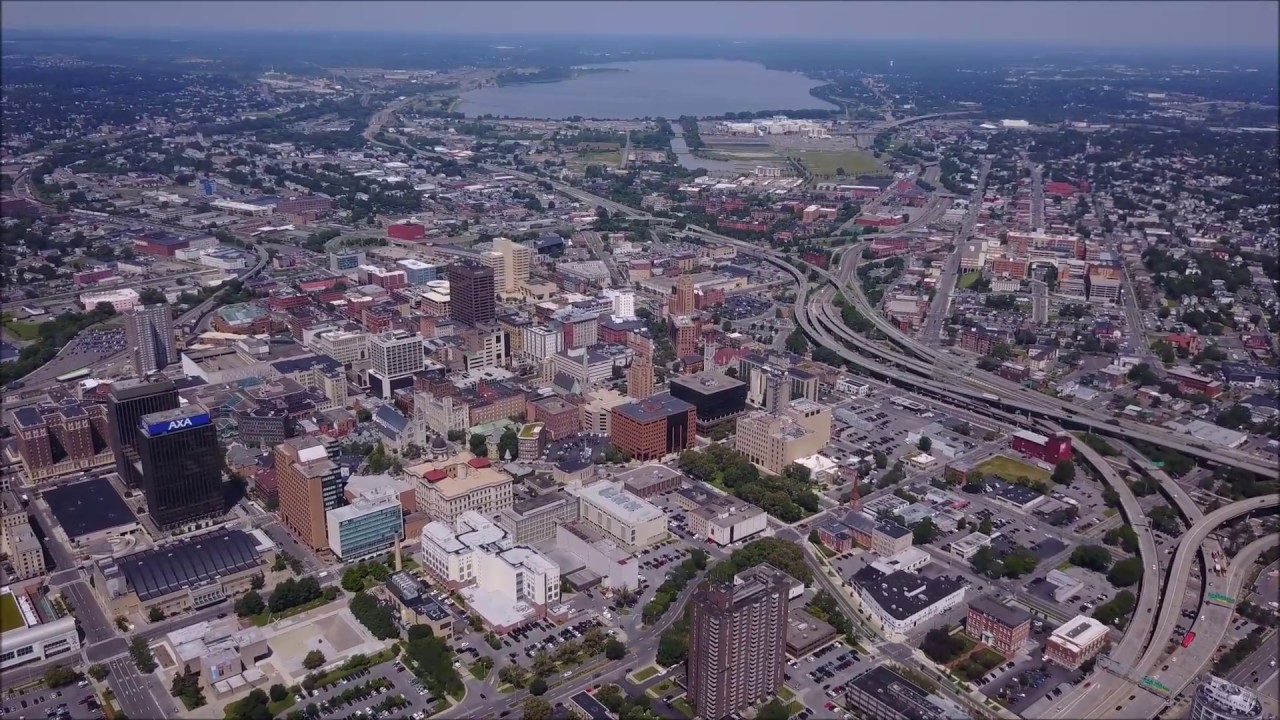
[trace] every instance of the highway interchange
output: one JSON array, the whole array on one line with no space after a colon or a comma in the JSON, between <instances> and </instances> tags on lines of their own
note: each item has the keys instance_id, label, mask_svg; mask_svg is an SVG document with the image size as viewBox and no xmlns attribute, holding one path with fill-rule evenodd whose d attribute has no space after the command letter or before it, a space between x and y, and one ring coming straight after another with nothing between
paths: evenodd
<instances>
[{"instance_id":1,"label":"highway interchange","mask_svg":"<svg viewBox=\"0 0 1280 720\"><path fill-rule=\"evenodd\" d=\"M1036 430L1074 427L1125 440L1148 442L1195 456L1201 460L1243 469L1267 477L1276 474L1276 460L1232 451L1211 449L1164 430L1113 419L1073 404L1028 391L1015 384L975 370L956 357L926 347L902 334L867 303L858 283L850 281L860 258L861 244L841 249L854 261L833 263L835 272L818 270L820 276L853 300L861 313L908 356L889 350L847 330L834 307L832 287L812 288L803 270L794 266L779 253L690 225L685 232L732 246L745 254L759 257L792 274L799 286L795 311L797 323L812 339L873 376L919 392L938 401ZM1046 717L1153 717L1169 700L1153 692L1134 692L1165 651L1165 643L1179 615L1173 612L1156 612L1162 596L1180 605L1192 570L1210 533L1228 521L1258 510L1277 507L1279 497L1267 496L1236 502L1203 516L1177 484L1162 473L1158 477L1162 490L1174 500L1190 527L1163 574L1148 524L1131 491L1110 465L1084 443L1078 443L1080 453L1120 495L1126 520L1139 531L1140 551L1144 567L1137 606L1121 641L1110 651L1111 665L1133 669L1127 676L1103 672L1095 674L1096 681L1063 696ZM631 217L657 220L643 212L553 181L553 187L575 198ZM1186 657L1180 670L1190 678L1208 663L1199 653L1211 653L1217 645L1205 641ZM1145 699L1137 704L1120 696L1125 692ZM1236 578L1239 563L1233 565L1228 577ZM496 171L522 175L507 168L490 167Z\"/></svg>"},{"instance_id":2,"label":"highway interchange","mask_svg":"<svg viewBox=\"0 0 1280 720\"><path fill-rule=\"evenodd\" d=\"M794 276L798 286L795 322L815 341L875 378L915 391L938 402L1008 423L1041 431L1074 428L1163 446L1204 460L1268 476L1276 473L1276 460L1232 451L1210 449L1166 430L1113 418L1021 387L974 369L961 359L906 337L869 305L854 277L864 244L842 247L830 271L818 270L823 282L817 288L806 279L807 269L796 268L782 254L691 225L686 233L736 247L742 253L762 258ZM1175 483L1161 473L1158 477L1162 490L1172 498L1190 527L1164 572L1143 513L1125 482L1102 457L1082 443L1075 445L1081 454L1120 495L1124 517L1138 531L1144 570L1135 614L1109 656L1117 666L1131 669L1127 674L1095 673L1094 682L1065 695L1043 717L1153 717L1168 700L1155 692L1136 692L1142 702L1128 700L1165 652L1165 643L1178 619L1177 612L1156 612L1162 593L1175 610L1185 595L1191 571L1203 558L1201 551L1210 534L1226 522L1257 510L1277 507L1280 498L1273 495L1236 502L1204 515ZM109 680L125 712L132 717L168 717L174 710L165 692L149 687L154 679L140 676L125 653L125 643L105 617L66 549L53 542L50 547L61 570L50 579L71 598L86 634L89 661L105 661L113 668ZM847 330L835 305L836 293L851 301L894 347L888 347ZM643 212L554 181L555 189L579 200L626 216L661 221ZM1178 677L1183 685L1205 664L1216 643L1204 642L1183 651ZM1234 597L1244 576L1241 563L1252 562L1253 545L1238 557L1221 583ZM548 698L567 697L588 686L603 672L572 680L554 689ZM519 694L482 704L466 704L466 712L489 713L518 705ZM177 326L199 320L213 307L213 298L179 317ZM635 646L633 656L653 651L660 632L654 632ZM267 254L259 247L259 263L241 274L241 280L254 276L266 266ZM490 170L544 181L506 167L484 166ZM48 519L37 513L48 537L53 538ZM843 592L833 586L832 595L849 604ZM910 226L931 221L930 212ZM959 247L947 265L958 264ZM800 539L794 529L779 534ZM1170 697L1182 688L1170 686ZM822 571L821 581L831 583ZM679 617L679 607L669 617Z\"/></svg>"}]
</instances>

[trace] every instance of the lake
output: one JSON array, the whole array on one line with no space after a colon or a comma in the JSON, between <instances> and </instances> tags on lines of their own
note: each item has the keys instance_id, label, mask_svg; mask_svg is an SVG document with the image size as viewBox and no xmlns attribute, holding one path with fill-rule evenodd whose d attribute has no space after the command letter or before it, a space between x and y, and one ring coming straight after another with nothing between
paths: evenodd
<instances>
[{"instance_id":1,"label":"lake","mask_svg":"<svg viewBox=\"0 0 1280 720\"><path fill-rule=\"evenodd\" d=\"M583 66L593 68L612 68L619 72L589 73L561 82L483 88L463 94L458 110L470 116L487 114L516 118L563 119L572 116L602 119L633 119L646 117L715 116L730 112L805 109L835 109L833 105L809 95L809 90L821 84L800 74L771 70L757 63L719 60L656 60Z\"/></svg>"}]
</instances>

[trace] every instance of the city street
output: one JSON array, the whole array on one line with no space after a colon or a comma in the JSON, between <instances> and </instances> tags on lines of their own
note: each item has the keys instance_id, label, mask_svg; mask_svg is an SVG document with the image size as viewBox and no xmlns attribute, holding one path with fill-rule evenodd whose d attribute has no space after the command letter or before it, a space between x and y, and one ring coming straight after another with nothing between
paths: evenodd
<instances>
[{"instance_id":1,"label":"city street","mask_svg":"<svg viewBox=\"0 0 1280 720\"><path fill-rule=\"evenodd\" d=\"M127 656L121 656L107 662L110 672L107 680L115 695L117 704L127 717L148 719L176 717L177 711L171 699L157 678L150 676L144 677L139 674L131 659Z\"/></svg>"},{"instance_id":2,"label":"city street","mask_svg":"<svg viewBox=\"0 0 1280 720\"><path fill-rule=\"evenodd\" d=\"M954 239L954 248L945 261L942 273L937 284L935 296L929 307L922 332L922 341L933 348L939 345L942 327L950 306L950 300L956 284L963 244L970 239L982 206L987 176L991 166L991 159L984 158L979 170L976 189L970 198L970 204L962 225Z\"/></svg>"}]
</instances>

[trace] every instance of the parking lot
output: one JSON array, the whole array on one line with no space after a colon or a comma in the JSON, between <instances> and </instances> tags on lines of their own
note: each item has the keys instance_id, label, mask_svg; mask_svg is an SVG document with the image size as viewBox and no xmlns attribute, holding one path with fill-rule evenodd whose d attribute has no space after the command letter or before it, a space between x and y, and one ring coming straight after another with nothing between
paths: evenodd
<instances>
[{"instance_id":1,"label":"parking lot","mask_svg":"<svg viewBox=\"0 0 1280 720\"><path fill-rule=\"evenodd\" d=\"M427 694L420 682L399 661L365 669L346 679L326 688L316 690L299 699L299 705L314 703L318 708L322 717L350 717L361 715L372 717L425 717L430 714L437 699ZM387 711L380 715L373 714L372 708L385 705L389 698L401 698L405 702L398 709ZM344 701L344 694L355 696Z\"/></svg>"},{"instance_id":2,"label":"parking lot","mask_svg":"<svg viewBox=\"0 0 1280 720\"><path fill-rule=\"evenodd\" d=\"M1047 663L1036 656L1003 665L993 678L980 688L984 695L1005 703L1014 713L1021 713L1043 697L1056 698L1068 691L1071 685L1085 680L1085 673L1060 667L1053 663ZM1047 640L1051 627L1034 633L1031 638L1041 645Z\"/></svg>"},{"instance_id":3,"label":"parking lot","mask_svg":"<svg viewBox=\"0 0 1280 720\"><path fill-rule=\"evenodd\" d=\"M787 669L787 686L795 692L798 699L818 717L835 717L837 703L841 704L846 684L875 664L869 657L850 648L840 639L817 650L806 656L790 660Z\"/></svg>"},{"instance_id":4,"label":"parking lot","mask_svg":"<svg viewBox=\"0 0 1280 720\"><path fill-rule=\"evenodd\" d=\"M772 309L773 303L770 299L756 295L742 294L727 295L723 305L718 312L722 318L734 321L746 320L764 315Z\"/></svg>"},{"instance_id":5,"label":"parking lot","mask_svg":"<svg viewBox=\"0 0 1280 720\"><path fill-rule=\"evenodd\" d=\"M0 716L7 718L23 718L30 720L100 720L103 716L93 688L86 682L84 687L74 684L57 689L41 688L10 697L7 693L0 705Z\"/></svg>"}]
</instances>

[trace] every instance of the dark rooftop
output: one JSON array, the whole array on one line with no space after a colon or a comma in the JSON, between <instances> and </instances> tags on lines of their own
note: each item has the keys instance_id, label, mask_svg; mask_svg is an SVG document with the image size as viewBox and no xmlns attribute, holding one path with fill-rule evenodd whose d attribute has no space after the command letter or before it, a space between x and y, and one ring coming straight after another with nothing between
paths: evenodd
<instances>
[{"instance_id":1,"label":"dark rooftop","mask_svg":"<svg viewBox=\"0 0 1280 720\"><path fill-rule=\"evenodd\" d=\"M964 587L963 583L948 576L929 578L911 572L901 571L885 574L869 564L853 575L853 582L871 596L883 610L899 620L905 620Z\"/></svg>"},{"instance_id":2,"label":"dark rooftop","mask_svg":"<svg viewBox=\"0 0 1280 720\"><path fill-rule=\"evenodd\" d=\"M894 522L883 522L876 525L876 530L882 534L895 539L911 534L912 531Z\"/></svg>"},{"instance_id":3,"label":"dark rooftop","mask_svg":"<svg viewBox=\"0 0 1280 720\"><path fill-rule=\"evenodd\" d=\"M855 717L871 709L861 707L857 701L858 694L865 694L896 711L897 717L910 718L914 720L933 720L948 717L949 713L935 703L928 692L890 668L882 665L874 667L850 681L848 695Z\"/></svg>"},{"instance_id":4,"label":"dark rooftop","mask_svg":"<svg viewBox=\"0 0 1280 720\"><path fill-rule=\"evenodd\" d=\"M171 544L160 546L123 557L116 561L121 572L144 603L182 589L208 584L230 575L262 565L255 538L244 531L224 529Z\"/></svg>"},{"instance_id":5,"label":"dark rooftop","mask_svg":"<svg viewBox=\"0 0 1280 720\"><path fill-rule=\"evenodd\" d=\"M330 356L322 354L316 354L284 359L272 362L271 366L278 372L283 375L309 370L317 366L330 371L342 371L342 364Z\"/></svg>"},{"instance_id":6,"label":"dark rooftop","mask_svg":"<svg viewBox=\"0 0 1280 720\"><path fill-rule=\"evenodd\" d=\"M124 501L106 478L96 478L82 482L54 487L42 491L42 496L49 506L54 516L70 538L76 538L136 522L136 518Z\"/></svg>"},{"instance_id":7,"label":"dark rooftop","mask_svg":"<svg viewBox=\"0 0 1280 720\"><path fill-rule=\"evenodd\" d=\"M661 393L638 401L618 406L615 411L639 422L646 423L651 422L674 415L688 412L694 409L693 405L672 396L668 393Z\"/></svg>"},{"instance_id":8,"label":"dark rooftop","mask_svg":"<svg viewBox=\"0 0 1280 720\"><path fill-rule=\"evenodd\" d=\"M1032 619L1031 614L1025 610L1009 606L999 602L987 595L983 595L969 603L969 607L995 619L1003 625L1010 628L1016 627Z\"/></svg>"}]
</instances>

